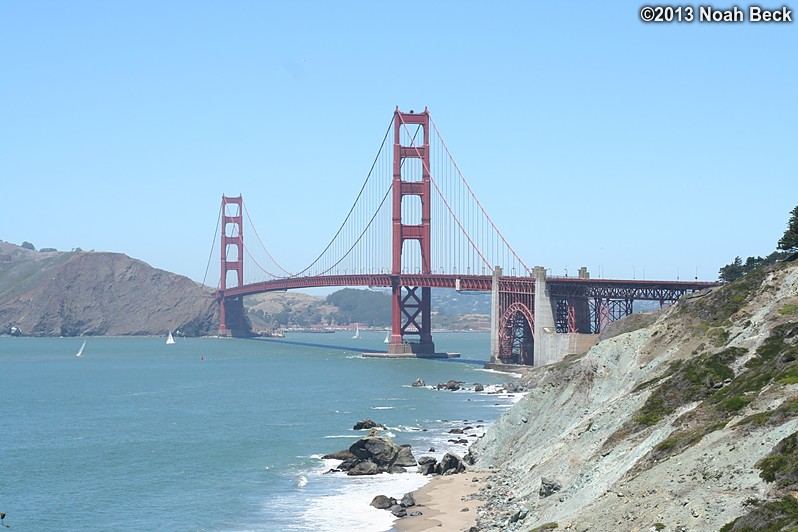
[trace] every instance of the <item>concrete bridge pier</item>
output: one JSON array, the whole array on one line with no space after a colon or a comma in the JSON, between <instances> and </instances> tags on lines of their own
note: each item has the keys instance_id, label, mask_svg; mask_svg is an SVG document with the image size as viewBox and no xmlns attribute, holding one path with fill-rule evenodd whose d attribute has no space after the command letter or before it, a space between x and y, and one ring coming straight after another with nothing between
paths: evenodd
<instances>
[{"instance_id":1,"label":"concrete bridge pier","mask_svg":"<svg viewBox=\"0 0 798 532\"><path fill-rule=\"evenodd\" d=\"M556 333L555 315L554 304L552 300L548 295L546 287L546 271L544 267L540 266L533 267L533 275L535 279L534 316L534 335L535 341L533 347L533 365L542 365L549 363L550 353L544 352L543 342L541 341L546 333Z\"/></svg>"},{"instance_id":2,"label":"concrete bridge pier","mask_svg":"<svg viewBox=\"0 0 798 532\"><path fill-rule=\"evenodd\" d=\"M500 341L499 328L500 324L499 303L499 284L503 269L499 266L495 266L492 276L491 293L491 306L490 329L491 363L499 362L500 346Z\"/></svg>"},{"instance_id":3,"label":"concrete bridge pier","mask_svg":"<svg viewBox=\"0 0 798 532\"><path fill-rule=\"evenodd\" d=\"M561 361L567 354L582 354L597 342L597 337L591 329L591 312L588 298L578 293L564 294L552 294L548 286L545 266L533 267L534 290L519 291L509 286L502 289L502 270L499 266L493 270L491 293L491 363L497 366L516 365L539 366ZM586 268L580 268L579 278L588 279L589 275Z\"/></svg>"}]
</instances>

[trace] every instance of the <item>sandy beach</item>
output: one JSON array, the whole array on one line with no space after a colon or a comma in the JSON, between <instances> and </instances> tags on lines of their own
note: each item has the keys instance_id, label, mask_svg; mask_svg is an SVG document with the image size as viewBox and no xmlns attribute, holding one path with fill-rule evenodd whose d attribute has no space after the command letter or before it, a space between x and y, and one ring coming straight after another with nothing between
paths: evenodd
<instances>
[{"instance_id":1,"label":"sandy beach","mask_svg":"<svg viewBox=\"0 0 798 532\"><path fill-rule=\"evenodd\" d=\"M457 532L467 530L476 523L476 510L483 502L476 500L460 500L465 496L477 492L484 482L491 474L487 472L473 472L467 471L461 474L446 476L436 477L415 492L416 507L408 508L408 512L413 511L419 511L423 514L419 516L409 516L395 521L394 529L400 532L416 532L429 530L448 531Z\"/></svg>"}]
</instances>

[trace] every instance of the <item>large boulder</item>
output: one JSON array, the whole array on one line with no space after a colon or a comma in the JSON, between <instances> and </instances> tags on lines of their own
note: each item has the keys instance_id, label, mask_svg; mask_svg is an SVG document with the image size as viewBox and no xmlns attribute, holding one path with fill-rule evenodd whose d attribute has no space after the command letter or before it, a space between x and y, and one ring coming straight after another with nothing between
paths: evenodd
<instances>
[{"instance_id":1,"label":"large boulder","mask_svg":"<svg viewBox=\"0 0 798 532\"><path fill-rule=\"evenodd\" d=\"M358 460L369 460L373 462L378 466L386 468L392 466L397 457L399 452L399 447L390 440L381 436L368 436L359 440L350 446L349 450Z\"/></svg>"},{"instance_id":2,"label":"large boulder","mask_svg":"<svg viewBox=\"0 0 798 532\"><path fill-rule=\"evenodd\" d=\"M539 490L539 497L544 498L549 496L561 490L563 485L558 481L559 480L543 477L541 479L541 486Z\"/></svg>"},{"instance_id":3,"label":"large boulder","mask_svg":"<svg viewBox=\"0 0 798 532\"><path fill-rule=\"evenodd\" d=\"M467 466L460 457L453 453L446 453L436 468L436 472L440 475L446 475L464 472Z\"/></svg>"},{"instance_id":4,"label":"large boulder","mask_svg":"<svg viewBox=\"0 0 798 532\"><path fill-rule=\"evenodd\" d=\"M347 471L347 475L353 476L364 475L375 475L381 472L379 467L373 462L369 460L365 460L355 464L352 468Z\"/></svg>"},{"instance_id":5,"label":"large boulder","mask_svg":"<svg viewBox=\"0 0 798 532\"><path fill-rule=\"evenodd\" d=\"M426 456L422 456L418 461L418 473L425 475L434 474L436 471L437 461L434 457Z\"/></svg>"},{"instance_id":6,"label":"large boulder","mask_svg":"<svg viewBox=\"0 0 798 532\"><path fill-rule=\"evenodd\" d=\"M408 492L410 493L405 493L400 502L401 506L406 507L411 507L416 505L416 502L414 496L412 492Z\"/></svg>"},{"instance_id":7,"label":"large boulder","mask_svg":"<svg viewBox=\"0 0 798 532\"><path fill-rule=\"evenodd\" d=\"M396 499L383 495L376 495L370 504L370 505L378 509L389 509L393 506L397 504Z\"/></svg>"},{"instance_id":8,"label":"large boulder","mask_svg":"<svg viewBox=\"0 0 798 532\"><path fill-rule=\"evenodd\" d=\"M417 464L409 445L398 446L386 437L371 434L354 443L348 450L354 457L346 462L346 470L348 475L369 475L384 472L395 473L404 472L406 467L413 466ZM343 464L338 469L344 470Z\"/></svg>"},{"instance_id":9,"label":"large boulder","mask_svg":"<svg viewBox=\"0 0 798 532\"><path fill-rule=\"evenodd\" d=\"M394 466L409 467L414 466L418 463L412 453L410 445L399 445L397 456L393 463Z\"/></svg>"}]
</instances>

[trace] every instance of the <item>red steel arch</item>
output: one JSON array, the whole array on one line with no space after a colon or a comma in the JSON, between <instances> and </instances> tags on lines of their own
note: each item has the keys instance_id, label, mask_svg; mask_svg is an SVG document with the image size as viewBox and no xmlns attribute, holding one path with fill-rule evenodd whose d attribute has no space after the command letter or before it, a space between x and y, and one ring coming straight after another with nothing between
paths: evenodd
<instances>
[{"instance_id":1,"label":"red steel arch","mask_svg":"<svg viewBox=\"0 0 798 532\"><path fill-rule=\"evenodd\" d=\"M509 305L501 317L499 326L500 336L500 358L502 362L521 365L533 365L534 327L534 312L522 302L515 302Z\"/></svg>"}]
</instances>

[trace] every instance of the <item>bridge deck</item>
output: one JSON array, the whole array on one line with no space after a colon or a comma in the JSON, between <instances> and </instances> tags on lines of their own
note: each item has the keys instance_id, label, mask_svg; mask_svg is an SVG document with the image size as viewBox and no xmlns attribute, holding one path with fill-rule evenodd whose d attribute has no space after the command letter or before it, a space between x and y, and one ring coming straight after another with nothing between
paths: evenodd
<instances>
[{"instance_id":1,"label":"bridge deck","mask_svg":"<svg viewBox=\"0 0 798 532\"><path fill-rule=\"evenodd\" d=\"M348 286L391 287L396 278L398 285L490 292L492 277L487 275L407 274L394 275L388 274L345 274L325 276L293 277L253 283L217 291L216 298L230 298L275 291L282 291L302 288ZM636 280L594 279L570 277L548 277L546 282L549 295L560 297L596 297L645 300L674 300L686 293L717 286L717 282ZM507 276L500 279L499 291L508 292L534 293L535 277L519 277Z\"/></svg>"}]
</instances>

